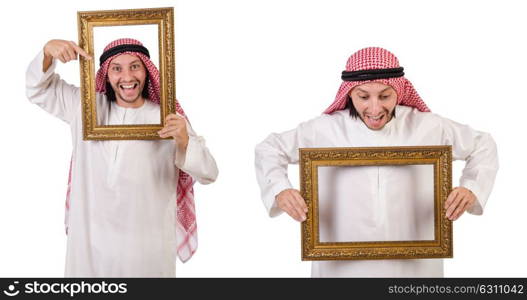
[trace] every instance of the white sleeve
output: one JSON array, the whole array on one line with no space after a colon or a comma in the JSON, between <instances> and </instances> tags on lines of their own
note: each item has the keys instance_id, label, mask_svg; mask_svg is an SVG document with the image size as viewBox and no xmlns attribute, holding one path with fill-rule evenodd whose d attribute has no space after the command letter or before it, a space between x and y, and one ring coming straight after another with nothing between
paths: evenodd
<instances>
[{"instance_id":1,"label":"white sleeve","mask_svg":"<svg viewBox=\"0 0 527 300\"><path fill-rule=\"evenodd\" d=\"M275 203L275 198L282 190L293 188L288 178L288 164L297 164L299 160L299 148L310 147L314 142L315 135L314 128L310 121L301 124L295 129L278 134L274 133L270 135L262 142L255 147L255 162L256 178L261 190L261 196L264 204L268 212L271 217L277 216L283 212Z\"/></svg>"},{"instance_id":2,"label":"white sleeve","mask_svg":"<svg viewBox=\"0 0 527 300\"><path fill-rule=\"evenodd\" d=\"M175 165L180 169L187 173L202 184L208 184L214 182L218 175L218 169L215 160L206 146L204 138L196 135L189 123L187 121L187 128L189 139L185 153L179 152L176 146L175 161Z\"/></svg>"},{"instance_id":3,"label":"white sleeve","mask_svg":"<svg viewBox=\"0 0 527 300\"><path fill-rule=\"evenodd\" d=\"M49 113L59 118L68 123L71 123L78 111L80 104L80 92L79 88L69 84L59 78L61 77L54 72L56 65L56 60L54 59L52 64L46 72L42 72L44 55L42 50L30 64L26 72L26 94L30 102L34 103Z\"/></svg>"},{"instance_id":4,"label":"white sleeve","mask_svg":"<svg viewBox=\"0 0 527 300\"><path fill-rule=\"evenodd\" d=\"M443 119L442 122L445 142L452 145L453 151L453 159L466 161L462 174L459 185L472 191L477 198L477 202L467 212L477 215L482 214L486 203L492 190L498 168L498 160L496 144L490 134L483 132L477 131L466 125L463 125L447 119Z\"/></svg>"}]
</instances>

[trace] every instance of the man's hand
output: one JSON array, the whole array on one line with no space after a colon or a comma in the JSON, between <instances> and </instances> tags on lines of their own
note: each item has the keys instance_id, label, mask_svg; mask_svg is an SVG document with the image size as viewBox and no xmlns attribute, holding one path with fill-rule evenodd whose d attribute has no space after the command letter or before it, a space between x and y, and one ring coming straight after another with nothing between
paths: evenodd
<instances>
[{"instance_id":1,"label":"man's hand","mask_svg":"<svg viewBox=\"0 0 527 300\"><path fill-rule=\"evenodd\" d=\"M469 190L463 187L455 187L449 195L445 203L446 217L453 221L457 220L468 208L472 207L476 201L476 196Z\"/></svg>"},{"instance_id":2,"label":"man's hand","mask_svg":"<svg viewBox=\"0 0 527 300\"><path fill-rule=\"evenodd\" d=\"M93 58L81 48L73 41L59 40L49 40L44 47L44 56L43 71L45 72L51 65L53 58L57 59L64 63L68 62L72 60L77 60L79 54L88 59Z\"/></svg>"},{"instance_id":3,"label":"man's hand","mask_svg":"<svg viewBox=\"0 0 527 300\"><path fill-rule=\"evenodd\" d=\"M288 214L294 219L300 222L306 221L307 206L299 191L294 189L287 189L280 192L276 197L277 206Z\"/></svg>"},{"instance_id":4,"label":"man's hand","mask_svg":"<svg viewBox=\"0 0 527 300\"><path fill-rule=\"evenodd\" d=\"M185 152L188 144L189 138L187 130L186 121L184 117L174 114L169 114L165 120L165 126L158 133L161 138L173 137L175 141L177 147L180 152Z\"/></svg>"}]
</instances>

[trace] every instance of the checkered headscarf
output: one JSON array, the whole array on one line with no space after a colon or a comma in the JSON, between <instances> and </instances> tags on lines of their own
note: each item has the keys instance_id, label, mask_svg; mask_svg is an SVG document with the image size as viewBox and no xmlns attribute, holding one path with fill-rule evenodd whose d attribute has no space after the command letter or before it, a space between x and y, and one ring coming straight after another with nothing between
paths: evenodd
<instances>
[{"instance_id":1,"label":"checkered headscarf","mask_svg":"<svg viewBox=\"0 0 527 300\"><path fill-rule=\"evenodd\" d=\"M429 112L429 109L420 97L409 80L402 76L398 77L374 79L351 81L343 81L338 91L334 101L323 113L330 114L334 112L345 108L348 100L348 95L353 88L368 82L378 82L393 87L397 94L397 104L414 107L423 112ZM348 60L346 66L346 71L349 72L371 70L379 70L400 68L398 59L390 52L382 48L374 47L368 47L360 50L351 55Z\"/></svg>"},{"instance_id":2,"label":"checkered headscarf","mask_svg":"<svg viewBox=\"0 0 527 300\"><path fill-rule=\"evenodd\" d=\"M176 229L177 253L180 259L184 262L191 258L197 248L197 225L196 221L194 197L193 185L196 181L188 174L179 169L179 175L177 185L177 204ZM106 93L106 86L108 67L111 61L116 57L123 54L130 54L140 58L148 71L149 75L149 83L148 88L149 100L158 104L160 103L160 78L158 69L144 53L131 51L123 51L109 57L102 62L96 76L96 91L102 93ZM113 41L109 45L105 47L104 52L118 46L129 45L143 45L135 39L125 38ZM70 205L71 175L72 160L70 167L66 200L66 233L68 230L68 213ZM188 120L180 104L176 100L176 112Z\"/></svg>"}]
</instances>

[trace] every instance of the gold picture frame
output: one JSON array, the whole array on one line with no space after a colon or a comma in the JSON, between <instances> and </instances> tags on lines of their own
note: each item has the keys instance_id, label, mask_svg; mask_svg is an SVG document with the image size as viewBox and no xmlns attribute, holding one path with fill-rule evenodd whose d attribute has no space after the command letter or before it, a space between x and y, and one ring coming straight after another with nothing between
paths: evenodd
<instances>
[{"instance_id":1,"label":"gold picture frame","mask_svg":"<svg viewBox=\"0 0 527 300\"><path fill-rule=\"evenodd\" d=\"M78 22L79 46L94 57L90 61L80 57L81 94L83 121L83 140L149 140L161 139L157 133L164 125L166 115L176 112L175 83L174 25L174 10L171 6L167 8L154 8L138 9L91 11L78 12ZM160 124L107 125L98 124L95 85L95 73L99 58L94 56L94 29L102 27L127 26L134 25L157 25L157 36L152 39L157 39L160 77Z\"/></svg>"},{"instance_id":2,"label":"gold picture frame","mask_svg":"<svg viewBox=\"0 0 527 300\"><path fill-rule=\"evenodd\" d=\"M300 169L301 195L305 200L308 207L307 219L301 224L302 246L302 260L353 260L376 259L453 258L452 222L446 218L444 204L452 188L452 151L451 146L416 146L414 147L377 147L355 148L303 148L299 149L300 161ZM318 185L318 166L386 166L412 165L433 165L434 209L434 240L402 241L320 242L319 228Z\"/></svg>"}]
</instances>

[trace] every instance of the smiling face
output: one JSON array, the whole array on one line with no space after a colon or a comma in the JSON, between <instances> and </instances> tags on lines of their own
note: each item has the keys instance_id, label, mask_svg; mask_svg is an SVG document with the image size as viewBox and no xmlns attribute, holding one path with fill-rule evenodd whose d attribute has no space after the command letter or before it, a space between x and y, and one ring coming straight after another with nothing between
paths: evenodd
<instances>
[{"instance_id":1,"label":"smiling face","mask_svg":"<svg viewBox=\"0 0 527 300\"><path fill-rule=\"evenodd\" d=\"M369 82L353 88L349 95L358 114L367 127L373 130L380 130L391 120L397 101L397 92L390 86L375 82Z\"/></svg>"},{"instance_id":2,"label":"smiling face","mask_svg":"<svg viewBox=\"0 0 527 300\"><path fill-rule=\"evenodd\" d=\"M129 107L136 108L142 106L145 100L142 95L147 75L146 69L140 58L136 56L128 54L122 54L113 59L110 63L108 69L108 80L115 93L117 104L124 107Z\"/></svg>"}]
</instances>

